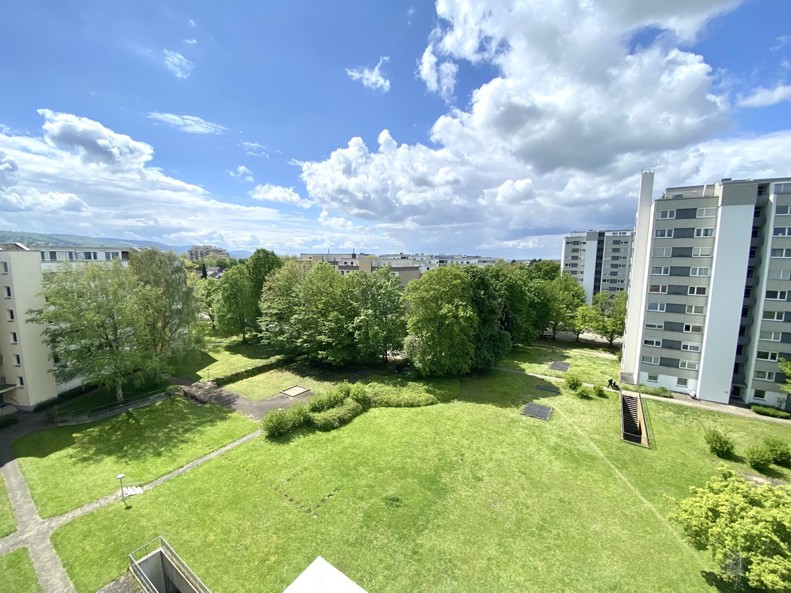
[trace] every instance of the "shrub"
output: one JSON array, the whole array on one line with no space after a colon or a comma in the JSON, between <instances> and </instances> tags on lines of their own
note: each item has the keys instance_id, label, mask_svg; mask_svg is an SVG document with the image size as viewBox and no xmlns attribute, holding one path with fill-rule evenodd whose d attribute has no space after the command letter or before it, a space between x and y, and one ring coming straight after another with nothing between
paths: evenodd
<instances>
[{"instance_id":1,"label":"shrub","mask_svg":"<svg viewBox=\"0 0 791 593\"><path fill-rule=\"evenodd\" d=\"M574 391L578 390L582 386L582 382L580 378L574 375L567 375L565 379L566 386L570 389Z\"/></svg>"},{"instance_id":2,"label":"shrub","mask_svg":"<svg viewBox=\"0 0 791 593\"><path fill-rule=\"evenodd\" d=\"M763 446L772 454L772 462L777 465L784 467L791 467L791 447L779 438L771 437L766 437L763 442Z\"/></svg>"},{"instance_id":3,"label":"shrub","mask_svg":"<svg viewBox=\"0 0 791 593\"><path fill-rule=\"evenodd\" d=\"M752 405L751 410L757 414L762 415L785 419L791 418L791 413L775 408L759 405Z\"/></svg>"},{"instance_id":4,"label":"shrub","mask_svg":"<svg viewBox=\"0 0 791 593\"><path fill-rule=\"evenodd\" d=\"M322 412L341 405L349 396L351 387L346 381L333 387L325 393L316 396L309 400L308 405L308 411L315 413Z\"/></svg>"},{"instance_id":5,"label":"shrub","mask_svg":"<svg viewBox=\"0 0 791 593\"><path fill-rule=\"evenodd\" d=\"M374 391L370 394L372 407L420 407L437 404L439 400L434 396L424 392L411 393L380 391Z\"/></svg>"},{"instance_id":6,"label":"shrub","mask_svg":"<svg viewBox=\"0 0 791 593\"><path fill-rule=\"evenodd\" d=\"M600 398L604 398L608 397L603 387L596 385L593 390L595 396Z\"/></svg>"},{"instance_id":7,"label":"shrub","mask_svg":"<svg viewBox=\"0 0 791 593\"><path fill-rule=\"evenodd\" d=\"M711 452L717 456L717 457L725 459L733 457L735 450L735 444L731 438L718 430L713 428L709 428L704 431L704 438Z\"/></svg>"},{"instance_id":8,"label":"shrub","mask_svg":"<svg viewBox=\"0 0 791 593\"><path fill-rule=\"evenodd\" d=\"M7 415L0 416L0 429L17 423L18 420L16 414L11 414Z\"/></svg>"},{"instance_id":9,"label":"shrub","mask_svg":"<svg viewBox=\"0 0 791 593\"><path fill-rule=\"evenodd\" d=\"M773 453L764 443L759 445L754 445L748 448L745 454L745 458L750 466L757 471L763 473L768 469L772 462Z\"/></svg>"},{"instance_id":10,"label":"shrub","mask_svg":"<svg viewBox=\"0 0 791 593\"><path fill-rule=\"evenodd\" d=\"M364 408L366 409L371 407L372 403L371 397L365 385L358 383L351 386L349 397L358 403Z\"/></svg>"},{"instance_id":11,"label":"shrub","mask_svg":"<svg viewBox=\"0 0 791 593\"><path fill-rule=\"evenodd\" d=\"M575 392L577 396L581 399L591 399L591 394L589 389L583 387L579 387Z\"/></svg>"},{"instance_id":12,"label":"shrub","mask_svg":"<svg viewBox=\"0 0 791 593\"><path fill-rule=\"evenodd\" d=\"M357 402L348 398L345 402L338 406L326 410L321 412L310 414L311 422L317 429L324 431L329 431L341 427L349 422L364 411L363 407Z\"/></svg>"},{"instance_id":13,"label":"shrub","mask_svg":"<svg viewBox=\"0 0 791 593\"><path fill-rule=\"evenodd\" d=\"M306 407L302 405L298 405L288 409L276 409L265 415L262 421L262 426L268 437L273 438L286 434L307 423L310 419L310 415Z\"/></svg>"}]
</instances>

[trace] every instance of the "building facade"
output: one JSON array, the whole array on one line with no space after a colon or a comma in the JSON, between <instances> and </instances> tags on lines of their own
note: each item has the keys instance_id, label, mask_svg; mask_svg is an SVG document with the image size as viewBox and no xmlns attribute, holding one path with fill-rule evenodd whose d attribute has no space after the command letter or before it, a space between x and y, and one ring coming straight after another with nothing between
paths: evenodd
<instances>
[{"instance_id":1,"label":"building facade","mask_svg":"<svg viewBox=\"0 0 791 593\"><path fill-rule=\"evenodd\" d=\"M574 232L564 238L561 262L561 271L572 276L580 282L585 290L587 302L591 303L594 295L600 292L618 292L626 290L629 284L632 243L634 232L630 230Z\"/></svg>"},{"instance_id":2,"label":"building facade","mask_svg":"<svg viewBox=\"0 0 791 593\"><path fill-rule=\"evenodd\" d=\"M653 201L653 172L643 172L638 207L621 378L625 382L661 386L709 401L728 403L731 399L782 407L789 403L780 387L786 379L778 367L779 359L791 359L791 178L747 180L724 179L711 185L667 188L661 197Z\"/></svg>"},{"instance_id":3,"label":"building facade","mask_svg":"<svg viewBox=\"0 0 791 593\"><path fill-rule=\"evenodd\" d=\"M81 265L119 260L123 263L129 261L129 249L84 247L28 248L20 244L1 244L0 249L0 287L4 311L0 321L4 324L0 344L0 404L12 404L23 410L30 410L37 404L79 385L78 381L67 383L58 383L51 371L52 365L49 349L43 340L42 326L26 322L27 310L43 307L43 272L57 270L58 266L66 264Z\"/></svg>"},{"instance_id":4,"label":"building facade","mask_svg":"<svg viewBox=\"0 0 791 593\"><path fill-rule=\"evenodd\" d=\"M199 261L209 257L229 258L229 254L226 249L208 245L194 245L196 246L191 246L187 253L190 260L195 261Z\"/></svg>"}]
</instances>

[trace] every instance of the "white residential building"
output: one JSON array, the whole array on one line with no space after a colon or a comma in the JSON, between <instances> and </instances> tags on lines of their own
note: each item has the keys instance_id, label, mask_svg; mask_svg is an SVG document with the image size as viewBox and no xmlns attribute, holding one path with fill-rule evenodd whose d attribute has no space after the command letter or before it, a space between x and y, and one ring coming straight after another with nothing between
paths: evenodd
<instances>
[{"instance_id":1,"label":"white residential building","mask_svg":"<svg viewBox=\"0 0 791 593\"><path fill-rule=\"evenodd\" d=\"M633 230L617 230L597 231L593 230L584 232L574 232L564 238L561 262L561 271L574 277L580 282L585 290L587 302L591 302L594 295L600 292L618 292L626 290L629 283L630 261L633 234Z\"/></svg>"}]
</instances>

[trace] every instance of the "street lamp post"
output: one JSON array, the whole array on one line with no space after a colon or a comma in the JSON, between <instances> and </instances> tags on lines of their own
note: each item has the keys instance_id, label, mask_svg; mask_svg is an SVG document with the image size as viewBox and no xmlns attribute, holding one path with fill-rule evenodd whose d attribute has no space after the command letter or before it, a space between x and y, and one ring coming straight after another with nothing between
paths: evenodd
<instances>
[{"instance_id":1,"label":"street lamp post","mask_svg":"<svg viewBox=\"0 0 791 593\"><path fill-rule=\"evenodd\" d=\"M126 500L124 491L123 486L123 480L125 476L124 472L117 475L117 479L119 480L120 485L120 489L123 502L124 502L125 508L129 508L129 506Z\"/></svg>"}]
</instances>

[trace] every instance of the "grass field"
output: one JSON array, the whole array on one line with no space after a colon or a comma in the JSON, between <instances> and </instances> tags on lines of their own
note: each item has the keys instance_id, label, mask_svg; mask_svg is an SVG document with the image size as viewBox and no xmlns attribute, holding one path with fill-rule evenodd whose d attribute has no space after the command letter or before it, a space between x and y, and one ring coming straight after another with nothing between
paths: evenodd
<instances>
[{"instance_id":1,"label":"grass field","mask_svg":"<svg viewBox=\"0 0 791 593\"><path fill-rule=\"evenodd\" d=\"M508 359L501 362L499 366L506 368L519 369L529 373L564 378L569 374L576 375L585 382L597 384L604 386L610 378L618 380L620 371L620 364L616 356L616 350L590 346L583 346L573 343L542 340L529 347L517 348L509 355ZM549 365L552 361L561 361L570 363L571 367L568 372L550 370Z\"/></svg>"},{"instance_id":2,"label":"grass field","mask_svg":"<svg viewBox=\"0 0 791 593\"><path fill-rule=\"evenodd\" d=\"M27 548L20 548L0 557L0 590L10 593L41 593L41 589L31 561L29 555Z\"/></svg>"},{"instance_id":3,"label":"grass field","mask_svg":"<svg viewBox=\"0 0 791 593\"><path fill-rule=\"evenodd\" d=\"M216 338L210 337L207 341L205 349L178 365L174 370L174 375L194 381L208 381L218 377L222 377L254 368L267 363L275 364L280 357L274 356L264 347L259 344L243 344L236 338Z\"/></svg>"},{"instance_id":4,"label":"grass field","mask_svg":"<svg viewBox=\"0 0 791 593\"><path fill-rule=\"evenodd\" d=\"M126 569L126 554L161 533L215 593L282 590L319 554L369 591L384 592L634 591L636 581L644 591L716 591L706 578L713 567L709 559L684 543L664 518L672 505L668 497L684 498L690 485L701 485L714 473L718 460L709 453L700 433L704 426L715 424L733 434L739 450L769 434L788 439L787 427L650 401L647 405L656 448L648 450L620 442L617 398L581 400L565 392L556 396L536 389L540 379L494 371L466 379L425 385L445 398L458 391L457 401L418 409L372 409L341 429L329 433L303 432L279 443L260 438L133 500L130 512L119 503L80 518L56 531L52 539L79 592L92 593ZM518 407L528 399L552 405L556 412L548 423L520 416ZM732 462L742 472L750 471L744 464ZM789 480L787 469L775 476Z\"/></svg>"},{"instance_id":5,"label":"grass field","mask_svg":"<svg viewBox=\"0 0 791 593\"><path fill-rule=\"evenodd\" d=\"M0 538L13 533L16 529L16 520L8 498L4 482L1 475L0 477Z\"/></svg>"},{"instance_id":6,"label":"grass field","mask_svg":"<svg viewBox=\"0 0 791 593\"><path fill-rule=\"evenodd\" d=\"M110 406L118 403L114 389L108 388L100 388L58 406L56 411L61 415L93 409L103 406ZM125 383L123 387L124 398L127 402L148 397L165 389L169 383L165 381L148 380L138 384L131 381Z\"/></svg>"},{"instance_id":7,"label":"grass field","mask_svg":"<svg viewBox=\"0 0 791 593\"><path fill-rule=\"evenodd\" d=\"M194 405L180 398L172 398L104 421L80 426L60 427L19 439L13 445L32 495L42 518L57 515L110 493L118 488L117 473L125 473L129 484L144 484L160 476L253 431L256 427L254 422L234 412L212 405Z\"/></svg>"}]
</instances>

